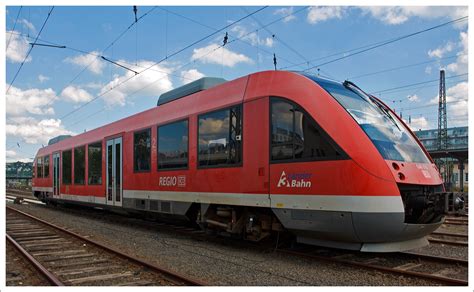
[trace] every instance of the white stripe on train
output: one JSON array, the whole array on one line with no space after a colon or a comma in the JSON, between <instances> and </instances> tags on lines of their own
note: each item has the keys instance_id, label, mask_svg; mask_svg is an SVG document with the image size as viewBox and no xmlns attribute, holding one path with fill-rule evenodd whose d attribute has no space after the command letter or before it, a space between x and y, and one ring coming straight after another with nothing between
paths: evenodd
<instances>
[{"instance_id":1,"label":"white stripe on train","mask_svg":"<svg viewBox=\"0 0 474 292\"><path fill-rule=\"evenodd\" d=\"M123 190L123 198L136 199L144 199L185 202L193 202L215 204L220 204L261 207L329 211L359 212L366 213L395 213L404 212L403 203L400 196L380 196L320 195L279 195L228 193L188 192L156 191L130 190ZM106 204L105 196L88 196L65 194L60 194L59 199L85 202L99 204Z\"/></svg>"}]
</instances>

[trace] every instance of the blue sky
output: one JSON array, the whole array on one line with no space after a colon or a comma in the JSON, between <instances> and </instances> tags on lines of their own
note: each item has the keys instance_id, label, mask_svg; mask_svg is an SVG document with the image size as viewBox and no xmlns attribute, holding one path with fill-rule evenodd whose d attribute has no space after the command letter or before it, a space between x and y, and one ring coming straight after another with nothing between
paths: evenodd
<instances>
[{"instance_id":1,"label":"blue sky","mask_svg":"<svg viewBox=\"0 0 474 292\"><path fill-rule=\"evenodd\" d=\"M354 7L341 6L319 7L290 6L282 7L270 6L137 75L99 58L105 57L138 72L222 27L228 25L262 7L166 7L138 6L137 16L142 18L111 46L112 42L135 21L132 6L110 7L84 7L56 6L42 31L38 43L64 45L67 49L35 46L12 86L12 80L45 19L51 7L7 6L6 11L6 88L10 87L6 96L6 129L7 161L26 160L33 157L39 147L58 134L77 134L155 106L158 96L162 93L203 76L216 76L230 80L253 72L273 69L273 52L277 57L277 69L302 70L314 67L311 72L339 80L351 79L368 92L374 92L408 121L409 115L412 129L437 128L437 110L438 82L432 82L386 91L384 90L439 78L439 68L445 68L447 78L448 127L467 125L467 38L468 32L467 21L458 22L319 67L323 63L344 56L344 52L415 32L468 15L467 7ZM229 44L220 48L226 31Z\"/></svg>"}]
</instances>

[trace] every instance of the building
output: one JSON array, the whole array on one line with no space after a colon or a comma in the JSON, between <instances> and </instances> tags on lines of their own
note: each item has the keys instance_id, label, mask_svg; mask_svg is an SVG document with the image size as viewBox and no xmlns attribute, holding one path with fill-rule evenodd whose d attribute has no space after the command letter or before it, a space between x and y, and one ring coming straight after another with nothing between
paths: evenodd
<instances>
[{"instance_id":1,"label":"building","mask_svg":"<svg viewBox=\"0 0 474 292\"><path fill-rule=\"evenodd\" d=\"M447 149L438 149L438 129L414 131L419 139L423 144L430 154L434 157L444 179L448 190L459 190L464 187L464 191L467 191L468 185L468 162L467 158L468 144L468 127L455 127L447 129L448 139L448 145ZM442 159L439 155L442 152L446 154ZM459 160L463 161L462 167L459 162ZM465 155L457 155L463 152L465 152Z\"/></svg>"}]
</instances>

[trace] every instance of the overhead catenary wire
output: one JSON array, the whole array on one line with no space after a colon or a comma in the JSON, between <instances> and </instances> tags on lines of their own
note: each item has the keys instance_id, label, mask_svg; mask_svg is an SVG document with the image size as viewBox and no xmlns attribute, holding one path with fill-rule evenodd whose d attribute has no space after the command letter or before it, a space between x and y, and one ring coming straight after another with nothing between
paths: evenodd
<instances>
[{"instance_id":1,"label":"overhead catenary wire","mask_svg":"<svg viewBox=\"0 0 474 292\"><path fill-rule=\"evenodd\" d=\"M32 49L33 49L35 44L42 32L52 13L54 9L54 6L52 6L50 10L47 15L47 16L42 25L40 30L37 35L34 42L33 43L30 47L28 51L20 65L8 87L6 91L6 95L7 94L18 76L25 62L28 58L31 53Z\"/></svg>"},{"instance_id":2,"label":"overhead catenary wire","mask_svg":"<svg viewBox=\"0 0 474 292\"><path fill-rule=\"evenodd\" d=\"M361 78L380 74L399 70L402 69L414 67L427 64L439 62L439 61L444 60L450 59L458 57L465 55L466 54L455 54L457 55L453 55L440 58L432 60L430 60L422 62L413 63L405 65L394 67L389 68L362 74L353 76L347 78L347 80L352 80Z\"/></svg>"},{"instance_id":3,"label":"overhead catenary wire","mask_svg":"<svg viewBox=\"0 0 474 292\"><path fill-rule=\"evenodd\" d=\"M372 94L378 94L394 90L399 89L405 88L428 83L434 82L438 82L440 80L438 79L431 79L433 80L429 80L415 83L403 85L386 89L380 90L378 90L370 92ZM444 79L450 79L468 75L468 73L463 73L465 74L460 74L447 77Z\"/></svg>"},{"instance_id":4,"label":"overhead catenary wire","mask_svg":"<svg viewBox=\"0 0 474 292\"><path fill-rule=\"evenodd\" d=\"M365 45L356 48L343 51L335 53L325 56L311 59L312 63L314 61L321 60L340 55L344 56L316 65L305 70L310 70L317 67L323 66L327 64L331 63L360 54L361 53L375 49L379 47L383 46L426 32L443 27L448 25L467 20L469 16L465 16L441 24L418 31L408 34L404 35L394 38ZM287 69L296 66L303 65L306 63L300 63L295 65L287 66L280 69Z\"/></svg>"},{"instance_id":5,"label":"overhead catenary wire","mask_svg":"<svg viewBox=\"0 0 474 292\"><path fill-rule=\"evenodd\" d=\"M20 14L23 7L24 6L20 6L20 7L17 14L14 24L9 37L7 43L6 47L6 51L8 50L11 40L13 34L12 34L15 30Z\"/></svg>"},{"instance_id":6,"label":"overhead catenary wire","mask_svg":"<svg viewBox=\"0 0 474 292\"><path fill-rule=\"evenodd\" d=\"M235 38L234 37L234 41L239 41L249 46L256 47L258 51L262 51L271 57L273 57L273 53L263 48L256 42L256 44L252 44L251 42L244 40L253 33L258 33L259 30L272 25L289 17L296 14L301 12L309 6L305 6L285 16L276 19L252 31L246 33ZM169 13L187 20L194 23L211 30L216 31L217 29L203 23L194 19L181 14L163 7L158 8ZM294 65L295 63L283 57L279 56L279 59L288 63ZM228 34L229 37L232 37L232 34Z\"/></svg>"},{"instance_id":7,"label":"overhead catenary wire","mask_svg":"<svg viewBox=\"0 0 474 292\"><path fill-rule=\"evenodd\" d=\"M158 61L147 67L141 71L137 74L123 80L109 89L103 92L92 99L71 111L60 117L61 120L80 110L81 109L90 104L102 96L115 89L119 87L133 78L139 75L157 65L169 59L170 58L175 56L186 50L207 39L226 29L247 18L254 14L255 14L267 8L269 6L264 6L241 18L221 28L216 31L205 36L197 40L174 52L168 56L166 56Z\"/></svg>"}]
</instances>

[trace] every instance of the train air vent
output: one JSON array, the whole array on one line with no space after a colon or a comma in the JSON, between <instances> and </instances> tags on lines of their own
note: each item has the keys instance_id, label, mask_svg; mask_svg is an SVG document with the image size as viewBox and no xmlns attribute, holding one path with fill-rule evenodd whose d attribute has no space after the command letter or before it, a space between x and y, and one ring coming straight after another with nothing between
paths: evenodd
<instances>
[{"instance_id":1,"label":"train air vent","mask_svg":"<svg viewBox=\"0 0 474 292\"><path fill-rule=\"evenodd\" d=\"M157 103L157 106L167 103L192 94L197 92L202 91L223 83L227 82L227 80L221 78L209 77L202 78L162 94L160 96Z\"/></svg>"},{"instance_id":2,"label":"train air vent","mask_svg":"<svg viewBox=\"0 0 474 292\"><path fill-rule=\"evenodd\" d=\"M158 211L158 201L154 200L150 200L149 203L149 207L151 211Z\"/></svg>"},{"instance_id":3,"label":"train air vent","mask_svg":"<svg viewBox=\"0 0 474 292\"><path fill-rule=\"evenodd\" d=\"M171 203L166 201L162 202L161 203L161 212L163 212L170 213L171 211Z\"/></svg>"},{"instance_id":4,"label":"train air vent","mask_svg":"<svg viewBox=\"0 0 474 292\"><path fill-rule=\"evenodd\" d=\"M146 201L142 199L135 199L135 205L136 209L140 209L145 210L146 206Z\"/></svg>"},{"instance_id":5,"label":"train air vent","mask_svg":"<svg viewBox=\"0 0 474 292\"><path fill-rule=\"evenodd\" d=\"M51 139L48 141L48 145L50 145L54 144L71 137L71 135L61 135L56 137L55 137Z\"/></svg>"}]
</instances>

